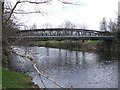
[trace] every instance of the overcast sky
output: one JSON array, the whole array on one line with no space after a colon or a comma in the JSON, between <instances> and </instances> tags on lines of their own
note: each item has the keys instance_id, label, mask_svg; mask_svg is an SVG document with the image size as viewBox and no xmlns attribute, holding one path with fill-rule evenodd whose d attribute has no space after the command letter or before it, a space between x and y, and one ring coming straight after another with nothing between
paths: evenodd
<instances>
[{"instance_id":1,"label":"overcast sky","mask_svg":"<svg viewBox=\"0 0 120 90\"><path fill-rule=\"evenodd\" d=\"M35 23L37 26L37 28L41 28L42 25L46 23L50 23L55 27L59 25L63 22L67 20L68 20L76 24L82 25L86 25L88 28L89 29L99 30L99 24L103 17L105 17L108 22L110 18L114 20L116 17L117 19L118 5L118 1L120 0L65 0L68 1L78 2L81 5L71 5L63 4L56 0L53 0L52 2L45 4L41 4L37 5L29 4L30 3L19 4L16 9L21 9L25 11L29 11L40 10L46 13L44 16L40 14L18 15L16 15L20 20L24 22L24 24L28 26L28 27L33 25ZM13 7L15 3L15 0L11 0ZM33 0L36 1L40 1L38 0Z\"/></svg>"}]
</instances>

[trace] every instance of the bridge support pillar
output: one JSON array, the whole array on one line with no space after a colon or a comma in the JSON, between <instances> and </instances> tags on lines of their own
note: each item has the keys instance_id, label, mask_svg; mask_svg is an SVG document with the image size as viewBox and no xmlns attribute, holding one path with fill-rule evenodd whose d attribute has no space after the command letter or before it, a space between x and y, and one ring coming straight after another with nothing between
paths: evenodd
<instances>
[{"instance_id":1,"label":"bridge support pillar","mask_svg":"<svg viewBox=\"0 0 120 90\"><path fill-rule=\"evenodd\" d=\"M112 40L104 40L103 43L103 49L106 50L111 50L112 48Z\"/></svg>"}]
</instances>

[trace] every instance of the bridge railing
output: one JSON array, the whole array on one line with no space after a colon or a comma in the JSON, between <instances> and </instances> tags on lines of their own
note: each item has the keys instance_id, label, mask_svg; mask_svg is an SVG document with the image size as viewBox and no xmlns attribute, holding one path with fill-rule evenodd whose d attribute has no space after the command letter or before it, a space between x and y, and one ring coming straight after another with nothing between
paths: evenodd
<instances>
[{"instance_id":1,"label":"bridge railing","mask_svg":"<svg viewBox=\"0 0 120 90\"><path fill-rule=\"evenodd\" d=\"M92 30L77 29L57 29L59 30L55 29L41 29L37 30L28 30L24 31L26 30L22 31L18 31L16 34L16 36L97 36L95 37L100 36L110 36L112 35L108 32L104 32Z\"/></svg>"}]
</instances>

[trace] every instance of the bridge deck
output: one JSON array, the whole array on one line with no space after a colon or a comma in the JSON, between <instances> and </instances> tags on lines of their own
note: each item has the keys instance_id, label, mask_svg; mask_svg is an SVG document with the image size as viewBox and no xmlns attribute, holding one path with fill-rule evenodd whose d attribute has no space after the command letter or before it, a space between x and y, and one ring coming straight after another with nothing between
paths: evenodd
<instances>
[{"instance_id":1,"label":"bridge deck","mask_svg":"<svg viewBox=\"0 0 120 90\"><path fill-rule=\"evenodd\" d=\"M23 37L17 36L19 37L13 37L10 39L21 39L26 40L24 39L37 40L64 40L68 39L71 40L113 40L114 38L114 36L27 36Z\"/></svg>"},{"instance_id":2,"label":"bridge deck","mask_svg":"<svg viewBox=\"0 0 120 90\"><path fill-rule=\"evenodd\" d=\"M92 30L82 29L75 29L59 28L50 28L46 29L39 29L27 30L17 31L15 35L9 39L15 39L13 40L18 39L22 39L22 40L26 39L29 40L27 39L32 40L67 40L65 39L70 40L113 40L114 38L110 32L107 32L103 31L105 32Z\"/></svg>"}]
</instances>

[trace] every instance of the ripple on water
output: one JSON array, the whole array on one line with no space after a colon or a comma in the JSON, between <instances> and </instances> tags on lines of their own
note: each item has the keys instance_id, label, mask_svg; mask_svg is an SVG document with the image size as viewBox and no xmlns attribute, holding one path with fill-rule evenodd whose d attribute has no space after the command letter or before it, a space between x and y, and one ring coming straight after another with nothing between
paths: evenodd
<instances>
[{"instance_id":1,"label":"ripple on water","mask_svg":"<svg viewBox=\"0 0 120 90\"><path fill-rule=\"evenodd\" d=\"M106 56L100 56L104 54L90 52L74 51L70 52L72 51L61 49L62 50L52 48L36 47L25 47L29 49L30 52L26 52L29 54L31 52L31 54L37 53L34 57L37 63L37 68L38 66L39 70L43 70L43 74L49 77L54 80L61 85L65 87L84 88L117 88L118 86L118 71L117 62L114 58L114 61L112 61L112 57L108 59L105 59ZM47 79L38 75L32 67L31 63L30 62L26 62L23 58L21 59L17 56L13 55L11 63L11 67L23 70L24 69L20 67L24 65L24 67L29 75L33 77L33 82L34 82L39 85L39 86L44 88L44 87L41 81L41 78L44 82L47 88L59 88L56 85ZM23 52L25 49L21 47L19 50L21 49L22 50L18 52ZM15 63L12 63L13 62Z\"/></svg>"}]
</instances>

